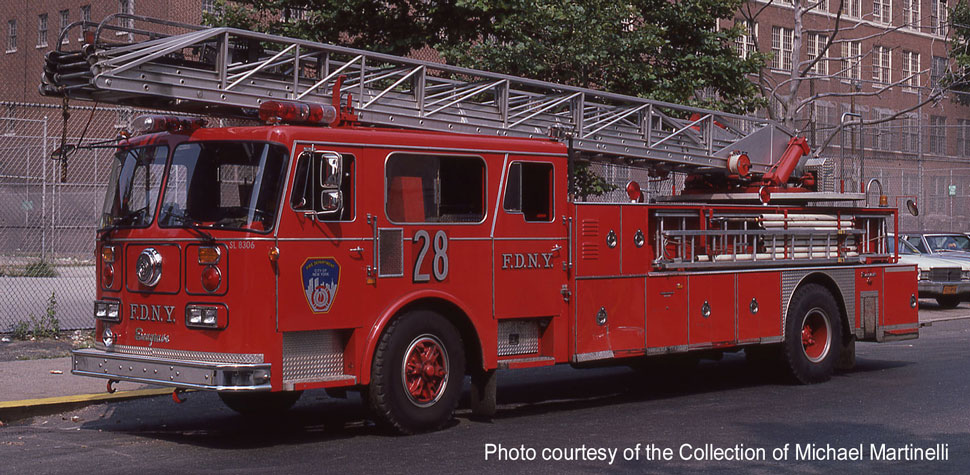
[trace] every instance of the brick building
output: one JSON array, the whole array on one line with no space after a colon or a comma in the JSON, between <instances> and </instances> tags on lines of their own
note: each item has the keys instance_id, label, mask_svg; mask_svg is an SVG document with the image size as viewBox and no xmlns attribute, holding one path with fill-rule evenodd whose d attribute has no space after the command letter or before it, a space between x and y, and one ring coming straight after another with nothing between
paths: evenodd
<instances>
[{"instance_id":1,"label":"brick building","mask_svg":"<svg viewBox=\"0 0 970 475\"><path fill-rule=\"evenodd\" d=\"M919 104L939 91L939 81L949 67L946 4L941 0L825 0L810 2L803 0L750 0L733 19L725 20L721 24L743 23L748 33L737 40L736 49L743 55L755 50L772 55L763 77L773 95L772 106L777 117L785 117L785 103L801 106L797 112L790 112L788 124L807 137L813 146L821 146L846 113L857 113L865 120L876 120L902 113L895 120L855 128L835 137L821 153L839 163L846 157L846 175L858 188L860 168L864 165L864 178L879 177L889 193L892 206L895 198L917 197L923 211L919 219L901 216L901 227L967 229L970 201L970 108L952 102L953 93L917 108ZM792 69L797 69L798 88L792 91ZM838 5L844 8L835 34ZM819 55L830 40L829 51Z\"/></svg>"}]
</instances>

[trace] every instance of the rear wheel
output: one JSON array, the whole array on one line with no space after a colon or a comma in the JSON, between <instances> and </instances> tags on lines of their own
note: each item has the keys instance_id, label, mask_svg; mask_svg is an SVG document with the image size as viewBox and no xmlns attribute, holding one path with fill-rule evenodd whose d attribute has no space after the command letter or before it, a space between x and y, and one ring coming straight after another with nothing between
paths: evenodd
<instances>
[{"instance_id":1,"label":"rear wheel","mask_svg":"<svg viewBox=\"0 0 970 475\"><path fill-rule=\"evenodd\" d=\"M372 364L372 376L368 398L374 414L382 424L398 432L408 434L438 429L450 419L461 395L465 370L465 358L460 335L453 325L440 315L429 311L420 310L409 312L394 320L381 337Z\"/></svg>"},{"instance_id":2,"label":"rear wheel","mask_svg":"<svg viewBox=\"0 0 970 475\"><path fill-rule=\"evenodd\" d=\"M817 284L807 284L797 290L791 301L786 319L785 341L782 350L783 359L790 375L795 381L805 384L824 382L831 378L842 348L842 337L841 314L833 296L828 290Z\"/></svg>"},{"instance_id":3,"label":"rear wheel","mask_svg":"<svg viewBox=\"0 0 970 475\"><path fill-rule=\"evenodd\" d=\"M960 303L960 298L956 296L944 296L936 298L938 305L942 308L949 309L956 308Z\"/></svg>"},{"instance_id":4,"label":"rear wheel","mask_svg":"<svg viewBox=\"0 0 970 475\"><path fill-rule=\"evenodd\" d=\"M302 395L302 391L286 391L282 392L218 392L220 399L231 409L241 414L251 416L280 414L291 408Z\"/></svg>"}]
</instances>

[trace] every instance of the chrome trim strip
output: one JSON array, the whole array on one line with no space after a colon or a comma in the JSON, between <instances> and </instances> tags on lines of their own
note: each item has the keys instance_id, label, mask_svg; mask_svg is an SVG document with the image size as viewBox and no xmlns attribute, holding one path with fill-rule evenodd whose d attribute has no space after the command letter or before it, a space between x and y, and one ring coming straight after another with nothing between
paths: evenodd
<instances>
[{"instance_id":1,"label":"chrome trim strip","mask_svg":"<svg viewBox=\"0 0 970 475\"><path fill-rule=\"evenodd\" d=\"M517 156L530 156L553 157L566 158L567 154L563 153L527 152L519 150L479 149L466 149L451 147L408 146L406 145L384 144L349 143L338 142L314 142L315 144L342 147L389 149L397 151L402 150L431 151L438 153L464 153L487 154L513 154ZM534 139L538 141L542 141L542 139Z\"/></svg>"},{"instance_id":2,"label":"chrome trim strip","mask_svg":"<svg viewBox=\"0 0 970 475\"><path fill-rule=\"evenodd\" d=\"M590 353L576 354L574 357L574 362L582 362L599 360L606 359L610 359L614 357L613 351L609 350L594 352Z\"/></svg>"}]
</instances>

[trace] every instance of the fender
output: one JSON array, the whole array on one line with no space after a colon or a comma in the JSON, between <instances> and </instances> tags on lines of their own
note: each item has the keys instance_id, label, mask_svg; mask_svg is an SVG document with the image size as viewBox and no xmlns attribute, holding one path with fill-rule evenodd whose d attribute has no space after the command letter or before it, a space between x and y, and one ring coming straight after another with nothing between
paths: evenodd
<instances>
[{"instance_id":1,"label":"fender","mask_svg":"<svg viewBox=\"0 0 970 475\"><path fill-rule=\"evenodd\" d=\"M456 306L467 316L473 315L467 305L462 301L451 294L436 290L422 290L408 293L395 301L383 311L375 322L368 334L361 360L358 363L359 372L358 377L359 384L369 384L371 367L370 363L376 350L378 339L390 320L405 306L420 299L433 298L446 301ZM481 345L481 330L474 319L469 317L472 326L482 349L482 359L484 367L496 367L495 361L490 360L484 351L485 345Z\"/></svg>"}]
</instances>

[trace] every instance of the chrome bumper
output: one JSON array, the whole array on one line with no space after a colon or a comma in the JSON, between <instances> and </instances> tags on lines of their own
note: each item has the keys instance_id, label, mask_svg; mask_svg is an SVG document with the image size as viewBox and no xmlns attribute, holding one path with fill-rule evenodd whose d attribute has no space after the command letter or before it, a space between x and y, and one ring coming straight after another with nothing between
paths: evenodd
<instances>
[{"instance_id":1,"label":"chrome bumper","mask_svg":"<svg viewBox=\"0 0 970 475\"><path fill-rule=\"evenodd\" d=\"M95 349L82 349L72 351L72 374L180 388L222 391L271 391L271 365L267 363L253 364L223 363L177 360L111 352Z\"/></svg>"},{"instance_id":2,"label":"chrome bumper","mask_svg":"<svg viewBox=\"0 0 970 475\"><path fill-rule=\"evenodd\" d=\"M949 282L925 281L922 280L918 282L919 297L924 298L932 298L947 295L952 295L964 297L970 295L970 282L965 281ZM954 293L944 294L944 286L954 286L956 289Z\"/></svg>"}]
</instances>

